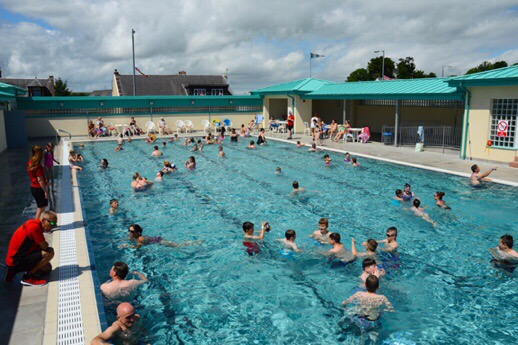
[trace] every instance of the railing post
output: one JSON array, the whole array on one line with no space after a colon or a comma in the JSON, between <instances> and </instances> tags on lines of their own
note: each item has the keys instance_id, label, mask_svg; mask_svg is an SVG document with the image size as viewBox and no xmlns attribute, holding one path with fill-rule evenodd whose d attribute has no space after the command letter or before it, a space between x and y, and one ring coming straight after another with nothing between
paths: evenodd
<instances>
[{"instance_id":1,"label":"railing post","mask_svg":"<svg viewBox=\"0 0 518 345\"><path fill-rule=\"evenodd\" d=\"M445 149L445 131L446 127L444 125L443 127L443 131L442 146L442 152L444 155Z\"/></svg>"}]
</instances>

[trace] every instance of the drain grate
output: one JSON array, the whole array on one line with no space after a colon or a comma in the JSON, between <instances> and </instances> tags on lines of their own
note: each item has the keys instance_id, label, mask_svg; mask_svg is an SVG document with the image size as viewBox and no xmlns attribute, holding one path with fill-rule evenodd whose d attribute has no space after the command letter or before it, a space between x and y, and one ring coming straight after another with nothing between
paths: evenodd
<instances>
[{"instance_id":1,"label":"drain grate","mask_svg":"<svg viewBox=\"0 0 518 345\"><path fill-rule=\"evenodd\" d=\"M57 344L64 345L85 344L84 337L80 296L80 288L78 278L78 270L74 218L73 212L65 212L72 204L72 188L70 180L64 177L68 176L69 166L63 165L61 202L59 218L60 222L60 247L59 270L58 322L57 339ZM69 145L68 141L63 141L62 150L62 161L67 163L68 159Z\"/></svg>"}]
</instances>

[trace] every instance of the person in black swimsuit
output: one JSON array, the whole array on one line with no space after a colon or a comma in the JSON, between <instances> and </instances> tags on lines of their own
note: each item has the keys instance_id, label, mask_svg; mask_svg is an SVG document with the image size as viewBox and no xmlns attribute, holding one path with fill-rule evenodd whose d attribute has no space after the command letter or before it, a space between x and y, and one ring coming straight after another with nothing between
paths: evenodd
<instances>
[{"instance_id":1,"label":"person in black swimsuit","mask_svg":"<svg viewBox=\"0 0 518 345\"><path fill-rule=\"evenodd\" d=\"M265 136L265 132L264 128L261 128L260 132L258 136L257 143L257 145L262 145L266 144Z\"/></svg>"}]
</instances>

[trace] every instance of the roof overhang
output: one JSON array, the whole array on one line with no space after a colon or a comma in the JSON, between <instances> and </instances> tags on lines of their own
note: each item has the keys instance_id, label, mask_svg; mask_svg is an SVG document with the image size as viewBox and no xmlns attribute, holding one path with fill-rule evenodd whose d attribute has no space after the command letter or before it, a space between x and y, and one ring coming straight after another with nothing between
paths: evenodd
<instances>
[{"instance_id":1,"label":"roof overhang","mask_svg":"<svg viewBox=\"0 0 518 345\"><path fill-rule=\"evenodd\" d=\"M448 81L448 86L459 87L459 86L466 87L489 86L518 86L518 78L504 78L500 79L483 79L463 80L461 79L457 80L453 79Z\"/></svg>"},{"instance_id":2,"label":"roof overhang","mask_svg":"<svg viewBox=\"0 0 518 345\"><path fill-rule=\"evenodd\" d=\"M413 94L403 93L405 94L391 93L379 93L357 94L308 94L301 97L302 99L343 100L341 99L352 100L453 100L464 101L464 92L456 92L454 93L426 94L421 94L417 93Z\"/></svg>"}]
</instances>

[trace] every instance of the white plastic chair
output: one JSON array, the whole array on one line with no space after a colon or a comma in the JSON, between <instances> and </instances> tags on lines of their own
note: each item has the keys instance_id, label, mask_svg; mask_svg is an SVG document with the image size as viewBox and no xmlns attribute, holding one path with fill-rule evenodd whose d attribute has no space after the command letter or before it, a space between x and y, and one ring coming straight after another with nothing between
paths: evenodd
<instances>
[{"instance_id":1,"label":"white plastic chair","mask_svg":"<svg viewBox=\"0 0 518 345\"><path fill-rule=\"evenodd\" d=\"M202 120L202 124L204 129L204 134L208 133L206 132L210 133L211 129L211 124L208 120L204 119L206 120Z\"/></svg>"},{"instance_id":2,"label":"white plastic chair","mask_svg":"<svg viewBox=\"0 0 518 345\"><path fill-rule=\"evenodd\" d=\"M147 121L145 125L146 125L147 130L147 134L148 134L152 132L156 133L155 127L156 127L154 123L151 121Z\"/></svg>"},{"instance_id":3,"label":"white plastic chair","mask_svg":"<svg viewBox=\"0 0 518 345\"><path fill-rule=\"evenodd\" d=\"M177 128L177 133L181 133L182 130L186 129L184 122L181 120L177 120L175 123L175 124Z\"/></svg>"},{"instance_id":4,"label":"white plastic chair","mask_svg":"<svg viewBox=\"0 0 518 345\"><path fill-rule=\"evenodd\" d=\"M305 135L307 133L308 136L311 136L311 132L309 123L308 122L304 122L304 129L305 127L303 135Z\"/></svg>"},{"instance_id":5,"label":"white plastic chair","mask_svg":"<svg viewBox=\"0 0 518 345\"><path fill-rule=\"evenodd\" d=\"M185 120L184 123L186 131L187 132L195 132L193 123L189 120Z\"/></svg>"}]
</instances>

